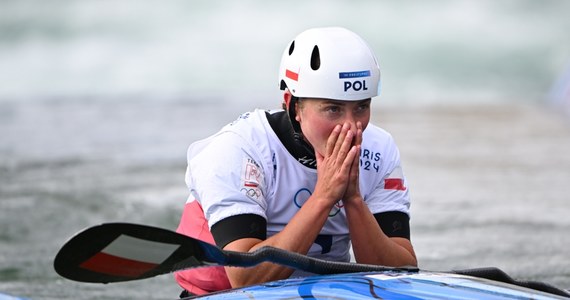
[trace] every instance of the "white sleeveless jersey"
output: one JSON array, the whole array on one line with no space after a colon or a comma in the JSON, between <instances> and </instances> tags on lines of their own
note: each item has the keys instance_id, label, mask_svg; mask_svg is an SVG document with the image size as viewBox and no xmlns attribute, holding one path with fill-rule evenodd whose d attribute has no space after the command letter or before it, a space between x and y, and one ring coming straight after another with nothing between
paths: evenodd
<instances>
[{"instance_id":1,"label":"white sleeveless jersey","mask_svg":"<svg viewBox=\"0 0 570 300\"><path fill-rule=\"evenodd\" d=\"M212 136L191 145L188 151L188 166L186 176L186 182L191 192L190 201L197 200L201 205L210 228L217 222L231 216L243 214L254 214L264 217L267 221L267 231L268 237L280 232L292 218L313 192L317 178L316 169L306 167L290 154L272 129L262 109L244 114ZM391 135L379 127L369 124L363 134L363 140L360 157L360 190L366 204L373 214L389 211L399 211L408 214L410 203L404 177L401 170L399 152ZM344 209L340 200L331 210L328 219L308 255L322 259L338 261L349 261L350 257L349 251L350 245L348 228Z\"/></svg>"}]
</instances>

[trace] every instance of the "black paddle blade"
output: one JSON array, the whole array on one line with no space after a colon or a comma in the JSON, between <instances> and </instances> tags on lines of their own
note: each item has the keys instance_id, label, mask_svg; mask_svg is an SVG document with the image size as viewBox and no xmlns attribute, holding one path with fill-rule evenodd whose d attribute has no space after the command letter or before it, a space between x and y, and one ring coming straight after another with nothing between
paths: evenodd
<instances>
[{"instance_id":1,"label":"black paddle blade","mask_svg":"<svg viewBox=\"0 0 570 300\"><path fill-rule=\"evenodd\" d=\"M184 269L216 265L225 265L227 259L224 251L210 244L167 230L149 226L123 223L107 223L86 229L70 239L60 250L55 258L54 267L58 274L69 279L82 282L103 283L129 281L152 277L162 274Z\"/></svg>"},{"instance_id":2,"label":"black paddle blade","mask_svg":"<svg viewBox=\"0 0 570 300\"><path fill-rule=\"evenodd\" d=\"M225 251L213 245L169 230L143 225L123 223L108 223L89 228L70 239L55 256L54 267L57 273L66 278L81 282L104 283L128 281L142 279L190 268L216 266L250 267L266 261L317 274L330 274L375 271L393 271L418 272L416 267L393 268L381 266L327 261L272 247L266 246L249 253L245 252Z\"/></svg>"}]
</instances>

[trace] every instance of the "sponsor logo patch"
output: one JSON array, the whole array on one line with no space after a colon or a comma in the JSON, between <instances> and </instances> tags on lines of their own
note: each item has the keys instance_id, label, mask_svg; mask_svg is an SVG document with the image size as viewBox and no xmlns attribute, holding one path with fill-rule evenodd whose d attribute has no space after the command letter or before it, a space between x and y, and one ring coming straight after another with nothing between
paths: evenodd
<instances>
[{"instance_id":1,"label":"sponsor logo patch","mask_svg":"<svg viewBox=\"0 0 570 300\"><path fill-rule=\"evenodd\" d=\"M341 82L343 83L343 88L344 92L354 92L367 91L368 89L367 84L365 79L359 79L365 77L370 77L371 75L370 69L365 71L347 72L339 72L339 79L345 79Z\"/></svg>"},{"instance_id":2,"label":"sponsor logo patch","mask_svg":"<svg viewBox=\"0 0 570 300\"><path fill-rule=\"evenodd\" d=\"M364 70L366 71L347 72L340 72L339 75L339 79L356 78L366 77L370 77L371 76L371 72L368 70Z\"/></svg>"}]
</instances>

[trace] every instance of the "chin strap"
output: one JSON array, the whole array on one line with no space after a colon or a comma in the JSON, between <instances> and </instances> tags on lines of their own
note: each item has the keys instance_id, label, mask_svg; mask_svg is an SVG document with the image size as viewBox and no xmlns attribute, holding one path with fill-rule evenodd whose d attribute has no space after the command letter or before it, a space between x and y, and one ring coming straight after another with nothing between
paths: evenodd
<instances>
[{"instance_id":1,"label":"chin strap","mask_svg":"<svg viewBox=\"0 0 570 300\"><path fill-rule=\"evenodd\" d=\"M296 120L296 113L295 109L296 105L299 101L299 98L292 95L291 94L291 99L289 103L289 105L286 110L288 114L293 128L294 134L296 139L299 138L303 139L303 135L300 127L300 123Z\"/></svg>"},{"instance_id":2,"label":"chin strap","mask_svg":"<svg viewBox=\"0 0 570 300\"><path fill-rule=\"evenodd\" d=\"M314 149L305 139L301 129L300 124L296 119L296 114L295 107L298 102L299 104L299 98L291 95L291 99L289 105L286 110L288 114L292 126L293 132L293 136L296 143L300 148L303 148L304 152L311 153L311 157L305 157L308 158L314 158Z\"/></svg>"}]
</instances>

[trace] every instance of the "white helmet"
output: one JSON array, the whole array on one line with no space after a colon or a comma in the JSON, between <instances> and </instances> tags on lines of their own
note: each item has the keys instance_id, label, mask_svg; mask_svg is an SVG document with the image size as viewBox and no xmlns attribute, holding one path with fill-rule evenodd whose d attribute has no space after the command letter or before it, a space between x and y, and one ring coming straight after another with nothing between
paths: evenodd
<instances>
[{"instance_id":1,"label":"white helmet","mask_svg":"<svg viewBox=\"0 0 570 300\"><path fill-rule=\"evenodd\" d=\"M379 94L380 86L380 71L376 57L365 41L358 35L344 28L336 27L310 29L303 32L294 39L285 50L282 57L279 73L279 82L281 90L288 88L292 95L299 98L319 98L350 101L356 101L374 97Z\"/></svg>"}]
</instances>

